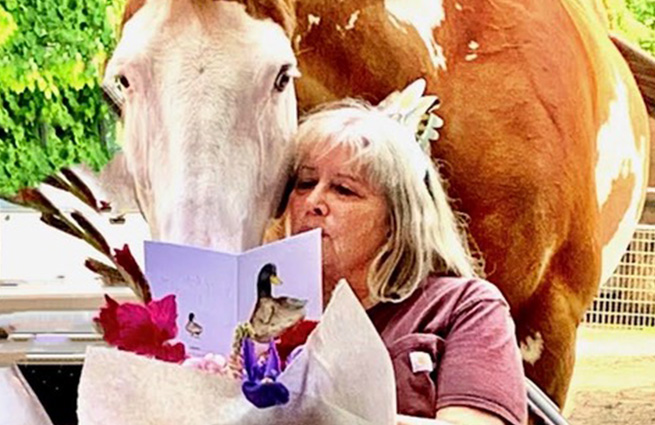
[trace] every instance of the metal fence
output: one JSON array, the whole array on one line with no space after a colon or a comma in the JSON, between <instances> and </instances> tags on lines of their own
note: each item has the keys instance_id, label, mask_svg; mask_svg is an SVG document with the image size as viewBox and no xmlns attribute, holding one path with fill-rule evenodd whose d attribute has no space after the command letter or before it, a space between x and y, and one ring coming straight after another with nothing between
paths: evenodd
<instances>
[{"instance_id":1,"label":"metal fence","mask_svg":"<svg viewBox=\"0 0 655 425\"><path fill-rule=\"evenodd\" d=\"M613 275L608 281L601 286L599 292L585 316L585 323L592 326L630 328L636 329L650 327L655 327L655 225L639 225L636 230L629 246Z\"/></svg>"}]
</instances>

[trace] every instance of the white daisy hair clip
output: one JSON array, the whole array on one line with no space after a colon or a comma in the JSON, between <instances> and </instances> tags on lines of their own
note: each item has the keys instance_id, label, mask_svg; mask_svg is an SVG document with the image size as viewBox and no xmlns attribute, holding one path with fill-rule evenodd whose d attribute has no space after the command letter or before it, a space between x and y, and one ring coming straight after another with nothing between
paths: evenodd
<instances>
[{"instance_id":1,"label":"white daisy hair clip","mask_svg":"<svg viewBox=\"0 0 655 425\"><path fill-rule=\"evenodd\" d=\"M421 78L414 81L401 91L393 92L378 105L378 109L392 118L411 129L415 132L416 139L423 151L430 156L430 142L438 140L439 136L438 130L443 127L444 123L443 119L434 113L440 106L440 101L438 97L434 95L424 95L426 84L425 80Z\"/></svg>"}]
</instances>

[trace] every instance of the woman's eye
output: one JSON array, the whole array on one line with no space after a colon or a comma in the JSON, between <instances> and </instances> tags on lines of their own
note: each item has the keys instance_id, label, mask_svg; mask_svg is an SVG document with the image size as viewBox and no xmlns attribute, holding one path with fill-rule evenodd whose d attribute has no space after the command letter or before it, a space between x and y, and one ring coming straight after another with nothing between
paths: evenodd
<instances>
[{"instance_id":1,"label":"woman's eye","mask_svg":"<svg viewBox=\"0 0 655 425\"><path fill-rule=\"evenodd\" d=\"M295 187L300 190L305 189L309 189L315 186L316 182L313 180L298 180Z\"/></svg>"},{"instance_id":2,"label":"woman's eye","mask_svg":"<svg viewBox=\"0 0 655 425\"><path fill-rule=\"evenodd\" d=\"M347 187L343 185L336 185L335 188L338 193L342 195L351 196L357 195L354 191Z\"/></svg>"}]
</instances>

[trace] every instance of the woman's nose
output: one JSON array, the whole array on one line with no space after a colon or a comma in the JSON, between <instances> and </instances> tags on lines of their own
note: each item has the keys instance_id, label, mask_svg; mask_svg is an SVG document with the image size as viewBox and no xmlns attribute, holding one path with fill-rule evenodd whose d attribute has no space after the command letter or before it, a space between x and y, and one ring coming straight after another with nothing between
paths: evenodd
<instances>
[{"instance_id":1,"label":"woman's nose","mask_svg":"<svg viewBox=\"0 0 655 425\"><path fill-rule=\"evenodd\" d=\"M307 199L308 205L308 212L313 215L321 216L325 216L329 211L324 192L320 186L317 186L310 194Z\"/></svg>"}]
</instances>

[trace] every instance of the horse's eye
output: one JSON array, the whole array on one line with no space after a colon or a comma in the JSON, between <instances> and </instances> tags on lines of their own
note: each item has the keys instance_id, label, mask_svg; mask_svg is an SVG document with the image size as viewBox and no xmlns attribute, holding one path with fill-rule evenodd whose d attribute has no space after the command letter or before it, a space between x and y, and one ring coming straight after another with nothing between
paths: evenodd
<instances>
[{"instance_id":1,"label":"horse's eye","mask_svg":"<svg viewBox=\"0 0 655 425\"><path fill-rule=\"evenodd\" d=\"M287 64L282 66L275 80L274 86L275 90L282 93L290 82L293 75L291 69L291 65Z\"/></svg>"}]
</instances>

